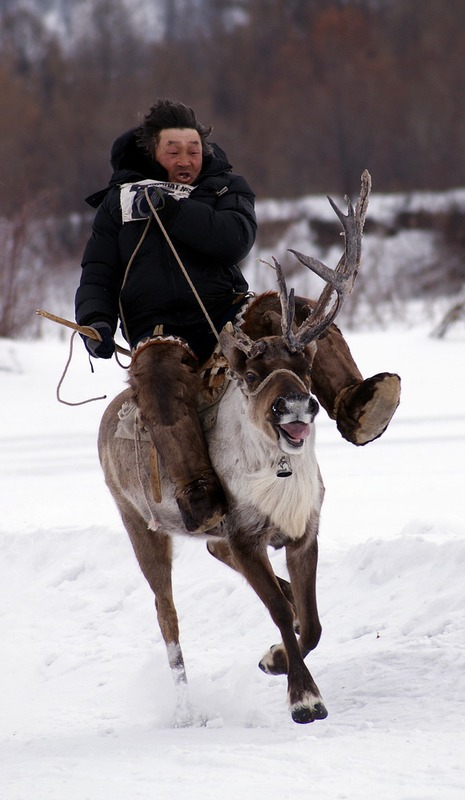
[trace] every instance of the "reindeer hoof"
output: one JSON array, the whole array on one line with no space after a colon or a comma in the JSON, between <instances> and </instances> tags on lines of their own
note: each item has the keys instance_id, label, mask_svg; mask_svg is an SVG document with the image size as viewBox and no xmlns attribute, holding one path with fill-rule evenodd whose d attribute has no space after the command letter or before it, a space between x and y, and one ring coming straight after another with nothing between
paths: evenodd
<instances>
[{"instance_id":1,"label":"reindeer hoof","mask_svg":"<svg viewBox=\"0 0 465 800\"><path fill-rule=\"evenodd\" d=\"M329 715L323 703L318 702L312 707L302 706L298 706L292 709L291 715L294 722L301 724L306 724L318 720L324 719Z\"/></svg>"},{"instance_id":2,"label":"reindeer hoof","mask_svg":"<svg viewBox=\"0 0 465 800\"><path fill-rule=\"evenodd\" d=\"M278 644L272 646L268 652L263 656L258 665L261 670L267 674L278 675L287 674L288 670L288 664L286 652L282 644Z\"/></svg>"},{"instance_id":3,"label":"reindeer hoof","mask_svg":"<svg viewBox=\"0 0 465 800\"><path fill-rule=\"evenodd\" d=\"M300 724L305 724L314 722L315 717L313 716L312 709L305 707L301 707L293 710L291 714L293 721Z\"/></svg>"}]
</instances>

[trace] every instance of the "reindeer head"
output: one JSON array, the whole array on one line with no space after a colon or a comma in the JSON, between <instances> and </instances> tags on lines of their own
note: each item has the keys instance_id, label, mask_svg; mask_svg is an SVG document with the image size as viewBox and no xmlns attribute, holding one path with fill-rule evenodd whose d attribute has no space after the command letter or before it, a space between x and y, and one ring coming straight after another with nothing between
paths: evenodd
<instances>
[{"instance_id":1,"label":"reindeer head","mask_svg":"<svg viewBox=\"0 0 465 800\"><path fill-rule=\"evenodd\" d=\"M250 419L259 427L287 454L301 453L319 406L310 393L310 381L311 367L318 340L334 320L353 287L360 263L362 233L371 183L370 175L366 170L362 176L362 187L355 211L347 196L348 214L344 215L329 197L330 202L342 224L345 241L345 251L334 271L315 259L291 250L301 262L325 280L327 284L317 302L308 309L308 315L299 327L295 322L295 301L293 289L288 293L282 269L279 263L274 260L281 306L281 316L268 308L262 318L256 338L251 338L242 327L226 327L220 335L220 343L229 363L232 376L238 383L248 403Z\"/></svg>"},{"instance_id":2,"label":"reindeer head","mask_svg":"<svg viewBox=\"0 0 465 800\"><path fill-rule=\"evenodd\" d=\"M250 420L258 427L287 454L296 454L302 451L305 441L310 433L310 426L319 408L317 401L310 394L310 376L313 348L309 346L298 352L289 349L283 336L268 336L252 342L248 348L243 334L226 329L220 334L220 340L223 351L228 359L232 376L238 383L247 401Z\"/></svg>"}]
</instances>

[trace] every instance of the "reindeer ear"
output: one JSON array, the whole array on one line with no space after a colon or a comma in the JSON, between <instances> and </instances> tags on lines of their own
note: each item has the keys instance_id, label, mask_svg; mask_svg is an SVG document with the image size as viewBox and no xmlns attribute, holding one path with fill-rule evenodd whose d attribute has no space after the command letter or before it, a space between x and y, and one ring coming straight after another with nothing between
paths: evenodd
<instances>
[{"instance_id":1,"label":"reindeer ear","mask_svg":"<svg viewBox=\"0 0 465 800\"><path fill-rule=\"evenodd\" d=\"M268 310L263 314L261 322L263 327L262 328L261 336L266 336L281 335L282 331L282 318L280 314L273 310Z\"/></svg>"},{"instance_id":2,"label":"reindeer ear","mask_svg":"<svg viewBox=\"0 0 465 800\"><path fill-rule=\"evenodd\" d=\"M311 342L304 346L304 354L306 358L310 365L312 364L317 350L318 344L314 341Z\"/></svg>"},{"instance_id":3,"label":"reindeer ear","mask_svg":"<svg viewBox=\"0 0 465 800\"><path fill-rule=\"evenodd\" d=\"M235 333L231 333L232 326L229 322L219 335L219 341L223 353L227 359L232 370L235 371L239 369L245 363L246 355L237 344L237 339Z\"/></svg>"}]
</instances>

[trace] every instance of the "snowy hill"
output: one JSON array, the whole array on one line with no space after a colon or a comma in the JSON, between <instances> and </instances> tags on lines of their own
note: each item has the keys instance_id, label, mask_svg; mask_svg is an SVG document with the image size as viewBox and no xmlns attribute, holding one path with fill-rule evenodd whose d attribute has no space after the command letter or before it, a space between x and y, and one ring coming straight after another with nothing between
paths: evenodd
<instances>
[{"instance_id":1,"label":"snowy hill","mask_svg":"<svg viewBox=\"0 0 465 800\"><path fill-rule=\"evenodd\" d=\"M181 30L183 34L194 37L205 25L208 15L221 18L226 26L243 23L244 17L240 2L226 4L224 9L216 8L203 0L120 0L116 3L106 3L101 0L21 0L0 0L0 15L23 11L41 23L48 34L55 36L70 50L82 38L88 36L104 17L108 18L112 13L114 21L124 22L126 32L130 32L146 41L159 42L167 35L176 40Z\"/></svg>"},{"instance_id":2,"label":"snowy hill","mask_svg":"<svg viewBox=\"0 0 465 800\"><path fill-rule=\"evenodd\" d=\"M80 0L76 3L72 0L19 0L0 0L0 13L16 12L21 8L38 18L50 34L57 35L68 47L73 45L79 37L92 27L92 21L98 7L103 5L95 0ZM161 0L120 0L121 7L128 11L127 20L135 31L150 39L162 39L164 28L163 8L164 4ZM102 7L103 14L109 10Z\"/></svg>"},{"instance_id":3,"label":"snowy hill","mask_svg":"<svg viewBox=\"0 0 465 800\"><path fill-rule=\"evenodd\" d=\"M402 402L388 432L375 443L358 449L343 441L323 411L318 417L317 449L327 491L323 512L318 595L323 627L323 641L307 659L330 712L327 720L302 727L291 722L285 703L285 679L266 676L256 668L260 656L278 637L266 612L244 581L208 556L202 543L179 540L175 565L175 590L192 699L208 722L206 727L173 729L174 692L150 592L143 579L100 472L96 454L96 433L104 401L73 408L57 404L54 391L68 353L66 345L52 340L31 343L0 340L0 368L3 391L0 462L2 513L0 532L2 607L0 615L2 705L0 736L2 800L156 800L178 796L194 800L308 797L324 800L462 800L465 794L464 753L465 595L465 498L464 327L458 325L444 341L430 339L428 326L382 333L351 334L349 340L364 375L387 369L400 372L403 380ZM124 385L125 375L115 363L98 362L93 376L80 346L61 394L71 402L104 393L111 397ZM272 556L278 571L284 572L281 553Z\"/></svg>"},{"instance_id":4,"label":"snowy hill","mask_svg":"<svg viewBox=\"0 0 465 800\"><path fill-rule=\"evenodd\" d=\"M420 192L371 195L363 239L363 260L356 291L346 307L345 318L356 318L359 325L361 321L380 322L389 308L388 318L405 316L404 301L421 298L427 303L438 296L454 296L465 287L464 249L465 241L465 188L440 192ZM317 257L333 268L337 263L342 251L339 222L326 198L319 195L309 196L287 201L263 200L257 202L258 236L256 246L247 263L247 276L252 287L257 291L265 291L273 281L273 273L265 268L259 260L271 261L274 256L282 263L296 292L306 296L315 296L321 289L321 279L303 269L287 248L292 248ZM343 199L334 197L340 208L345 211Z\"/></svg>"}]
</instances>

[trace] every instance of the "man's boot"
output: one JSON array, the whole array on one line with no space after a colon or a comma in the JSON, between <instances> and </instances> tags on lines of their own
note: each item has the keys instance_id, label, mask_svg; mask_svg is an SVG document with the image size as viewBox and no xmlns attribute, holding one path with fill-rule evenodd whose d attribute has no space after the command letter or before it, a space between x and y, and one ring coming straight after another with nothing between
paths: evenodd
<instances>
[{"instance_id":1,"label":"man's boot","mask_svg":"<svg viewBox=\"0 0 465 800\"><path fill-rule=\"evenodd\" d=\"M137 348L130 369L130 384L142 417L148 428L168 476L175 486L175 495L186 529L193 533L206 532L218 526L227 512L227 503L223 488L212 467L197 410L197 398L199 383L196 358L182 340L168 340L159 338Z\"/></svg>"},{"instance_id":2,"label":"man's boot","mask_svg":"<svg viewBox=\"0 0 465 800\"><path fill-rule=\"evenodd\" d=\"M398 375L389 373L381 373L343 389L335 400L336 423L339 430L344 438L356 445L364 445L383 435L399 403L400 391L400 379Z\"/></svg>"},{"instance_id":3,"label":"man's boot","mask_svg":"<svg viewBox=\"0 0 465 800\"><path fill-rule=\"evenodd\" d=\"M401 382L398 375L384 372L364 380L353 359L347 344L337 326L333 324L318 342L312 370L312 390L331 418L336 420L337 427L343 437L351 443L361 446L381 436L386 429L399 403Z\"/></svg>"}]
</instances>

